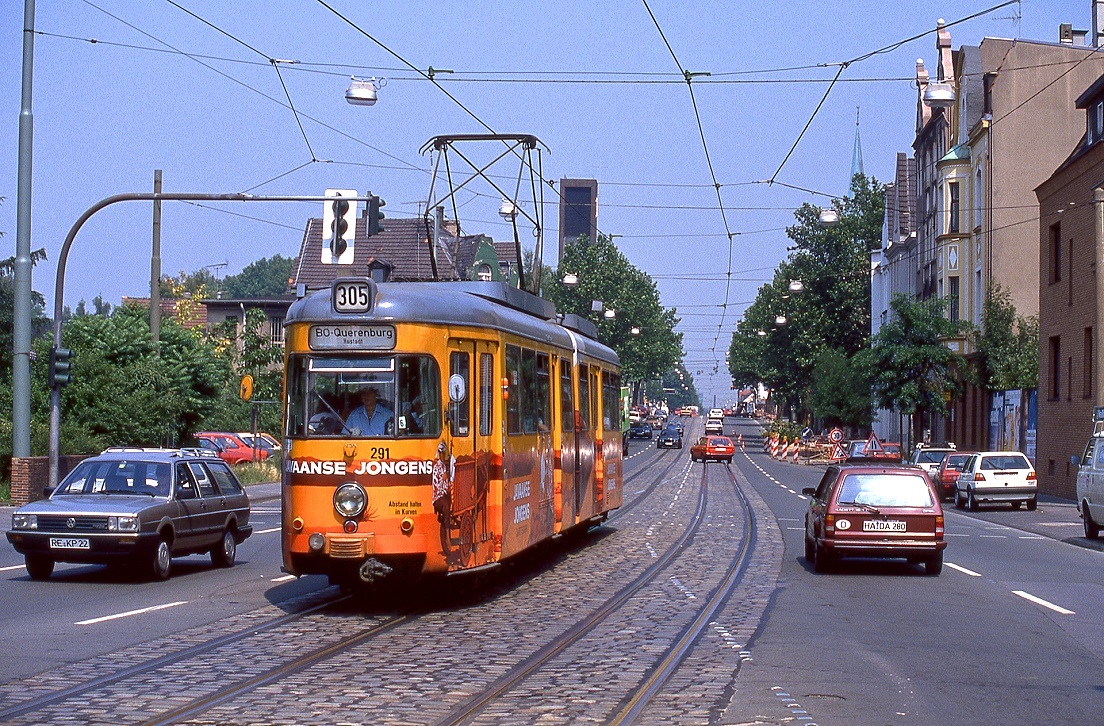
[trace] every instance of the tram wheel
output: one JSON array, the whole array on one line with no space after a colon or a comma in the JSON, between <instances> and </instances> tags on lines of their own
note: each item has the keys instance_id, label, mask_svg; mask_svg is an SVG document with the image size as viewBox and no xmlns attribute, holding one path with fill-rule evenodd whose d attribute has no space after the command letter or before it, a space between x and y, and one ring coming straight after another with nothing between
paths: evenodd
<instances>
[{"instance_id":1,"label":"tram wheel","mask_svg":"<svg viewBox=\"0 0 1104 726\"><path fill-rule=\"evenodd\" d=\"M463 567L467 567L471 565L471 561L475 550L474 533L475 525L475 516L473 511L469 510L464 512L461 516L459 526L460 531L459 554L459 564Z\"/></svg>"}]
</instances>

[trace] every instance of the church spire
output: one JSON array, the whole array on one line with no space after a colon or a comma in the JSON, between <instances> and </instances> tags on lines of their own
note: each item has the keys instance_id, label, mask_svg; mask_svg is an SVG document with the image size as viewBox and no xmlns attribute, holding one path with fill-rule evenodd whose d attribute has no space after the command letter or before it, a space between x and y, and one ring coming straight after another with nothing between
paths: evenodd
<instances>
[{"instance_id":1,"label":"church spire","mask_svg":"<svg viewBox=\"0 0 1104 726\"><path fill-rule=\"evenodd\" d=\"M856 107L856 126L851 175L852 180L856 174L864 174L859 126L859 107Z\"/></svg>"}]
</instances>

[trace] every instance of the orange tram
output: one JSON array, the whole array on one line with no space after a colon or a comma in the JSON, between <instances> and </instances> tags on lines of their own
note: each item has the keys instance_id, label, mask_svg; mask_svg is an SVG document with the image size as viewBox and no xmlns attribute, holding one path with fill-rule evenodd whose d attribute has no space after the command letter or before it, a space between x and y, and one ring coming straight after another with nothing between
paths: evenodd
<instances>
[{"instance_id":1,"label":"orange tram","mask_svg":"<svg viewBox=\"0 0 1104 726\"><path fill-rule=\"evenodd\" d=\"M575 315L558 316L551 302L496 282L378 283L366 278L346 278L293 304L286 319L285 457L282 478L282 544L284 568L293 575L323 574L343 586L407 576L450 573L491 566L561 532L586 529L622 504L622 449L619 362L615 352L597 341L594 324Z\"/></svg>"}]
</instances>

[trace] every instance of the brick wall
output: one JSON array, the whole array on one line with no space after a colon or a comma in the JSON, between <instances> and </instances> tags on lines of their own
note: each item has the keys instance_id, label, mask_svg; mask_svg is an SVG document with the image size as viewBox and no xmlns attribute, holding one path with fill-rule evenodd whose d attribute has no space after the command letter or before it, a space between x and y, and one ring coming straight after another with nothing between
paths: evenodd
<instances>
[{"instance_id":1,"label":"brick wall","mask_svg":"<svg viewBox=\"0 0 1104 726\"><path fill-rule=\"evenodd\" d=\"M12 502L16 507L43 498L43 490L47 485L49 477L49 457L12 457L11 496ZM64 477L78 463L88 457L85 455L69 455L59 457L59 479Z\"/></svg>"},{"instance_id":2,"label":"brick wall","mask_svg":"<svg viewBox=\"0 0 1104 726\"><path fill-rule=\"evenodd\" d=\"M1095 235L1093 203L1093 189L1104 175L1104 144L1096 144L1057 172L1037 190L1040 208L1039 278L1040 306L1038 411L1036 468L1041 491L1071 499L1075 497L1076 468L1070 464L1070 456L1081 454L1092 429L1092 409L1098 393L1091 382L1093 350L1100 344L1098 331L1094 331L1096 296ZM1060 232L1058 269L1055 270L1052 237L1055 224ZM1053 361L1051 340L1057 340L1058 361ZM1086 330L1090 331L1092 345L1086 356ZM1058 376L1058 392L1054 392L1055 372Z\"/></svg>"}]
</instances>

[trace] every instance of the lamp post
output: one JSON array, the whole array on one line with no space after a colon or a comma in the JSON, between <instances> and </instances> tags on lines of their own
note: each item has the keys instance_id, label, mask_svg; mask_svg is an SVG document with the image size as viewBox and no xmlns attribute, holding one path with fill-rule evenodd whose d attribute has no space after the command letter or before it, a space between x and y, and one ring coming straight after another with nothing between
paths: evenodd
<instances>
[{"instance_id":1,"label":"lamp post","mask_svg":"<svg viewBox=\"0 0 1104 726\"><path fill-rule=\"evenodd\" d=\"M378 91L386 85L386 79L382 78L359 79L353 76L344 96L350 105L371 106L375 105L378 99Z\"/></svg>"}]
</instances>

